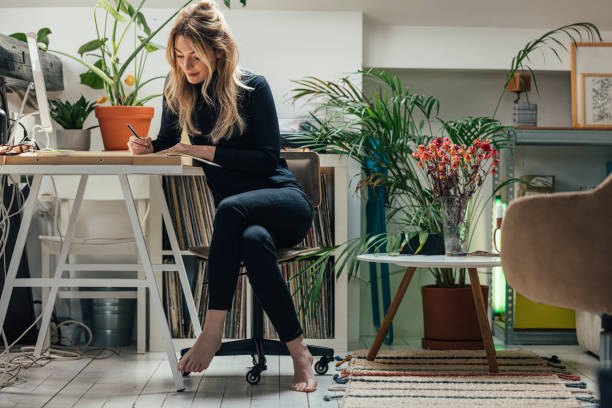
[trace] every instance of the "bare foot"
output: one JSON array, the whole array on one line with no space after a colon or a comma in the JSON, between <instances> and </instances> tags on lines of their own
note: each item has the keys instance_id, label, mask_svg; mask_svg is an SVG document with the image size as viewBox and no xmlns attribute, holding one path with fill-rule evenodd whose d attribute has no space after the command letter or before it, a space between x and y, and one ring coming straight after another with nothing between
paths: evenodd
<instances>
[{"instance_id":1,"label":"bare foot","mask_svg":"<svg viewBox=\"0 0 612 408\"><path fill-rule=\"evenodd\" d=\"M290 389L301 392L312 392L316 390L317 386L317 382L314 376L312 367L314 359L306 345L302 341L302 345L298 349L298 351L292 354L294 369L294 375L293 382L290 386Z\"/></svg>"},{"instance_id":2,"label":"bare foot","mask_svg":"<svg viewBox=\"0 0 612 408\"><path fill-rule=\"evenodd\" d=\"M222 346L221 335L213 334L209 334L203 331L198 338L192 347L181 359L178 364L178 370L186 372L200 372L206 369L209 365L216 352Z\"/></svg>"}]
</instances>

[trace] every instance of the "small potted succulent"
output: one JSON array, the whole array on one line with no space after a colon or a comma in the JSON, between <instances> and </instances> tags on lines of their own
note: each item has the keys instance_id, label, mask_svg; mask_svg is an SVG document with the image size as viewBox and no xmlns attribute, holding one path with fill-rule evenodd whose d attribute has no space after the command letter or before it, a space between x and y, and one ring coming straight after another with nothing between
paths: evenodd
<instances>
[{"instance_id":1,"label":"small potted succulent","mask_svg":"<svg viewBox=\"0 0 612 408\"><path fill-rule=\"evenodd\" d=\"M50 114L53 120L63 128L55 130L55 138L56 142L55 146L57 149L78 150L88 151L90 149L91 131L94 126L83 130L83 124L95 107L97 103L87 101L82 95L76 102L72 103L66 100L54 99L49 100L50 108Z\"/></svg>"}]
</instances>

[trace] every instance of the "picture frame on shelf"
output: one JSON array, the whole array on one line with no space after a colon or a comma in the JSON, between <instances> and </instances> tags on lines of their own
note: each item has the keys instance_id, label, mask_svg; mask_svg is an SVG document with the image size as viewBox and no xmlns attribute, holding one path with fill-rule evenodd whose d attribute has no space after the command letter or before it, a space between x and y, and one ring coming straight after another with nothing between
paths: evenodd
<instances>
[{"instance_id":1,"label":"picture frame on shelf","mask_svg":"<svg viewBox=\"0 0 612 408\"><path fill-rule=\"evenodd\" d=\"M612 42L580 42L571 44L571 85L572 107L572 126L595 129L612 129L612 118L606 119L605 113L602 118L597 118L593 121L593 95L592 82L598 80L595 78L603 78L607 77L608 73L612 74ZM604 103L596 102L605 110L608 106L612 105L612 101L608 101ZM585 80L590 88L585 87ZM610 93L612 89L606 87ZM606 85L600 82L599 85ZM591 114L590 118L586 116ZM608 115L612 115L611 111Z\"/></svg>"},{"instance_id":2,"label":"picture frame on shelf","mask_svg":"<svg viewBox=\"0 0 612 408\"><path fill-rule=\"evenodd\" d=\"M580 98L580 109L583 120L582 127L589 128L595 128L612 129L612 73L603 74L599 73L580 73L580 80L581 89Z\"/></svg>"}]
</instances>

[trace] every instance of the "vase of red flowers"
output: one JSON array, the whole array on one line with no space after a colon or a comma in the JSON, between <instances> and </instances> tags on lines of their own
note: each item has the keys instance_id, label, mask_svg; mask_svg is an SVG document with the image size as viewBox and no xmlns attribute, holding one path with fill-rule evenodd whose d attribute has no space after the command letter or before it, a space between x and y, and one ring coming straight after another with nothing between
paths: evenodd
<instances>
[{"instance_id":1,"label":"vase of red flowers","mask_svg":"<svg viewBox=\"0 0 612 408\"><path fill-rule=\"evenodd\" d=\"M469 223L467 217L467 212L471 199L481 186L489 173L495 174L499 161L497 157L498 153L488 140L475 139L470 146L454 144L450 138L436 138L426 146L421 144L412 155L418 162L418 167L424 170L433 187L433 193L438 197L443 218L443 228L446 254L451 256L464 255L468 252Z\"/></svg>"}]
</instances>

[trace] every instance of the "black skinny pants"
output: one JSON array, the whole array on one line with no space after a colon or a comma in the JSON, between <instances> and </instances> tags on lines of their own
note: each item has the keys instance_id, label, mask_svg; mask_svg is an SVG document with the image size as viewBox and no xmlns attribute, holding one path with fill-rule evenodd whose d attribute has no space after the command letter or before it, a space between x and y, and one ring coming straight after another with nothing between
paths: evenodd
<instances>
[{"instance_id":1,"label":"black skinny pants","mask_svg":"<svg viewBox=\"0 0 612 408\"><path fill-rule=\"evenodd\" d=\"M221 200L216 209L213 234L210 247L208 265L209 297L209 309L220 310L230 310L242 259L245 264L249 280L254 292L277 332L281 341L286 342L293 340L302 334L290 291L277 263L276 248L291 247L300 242L306 235L311 225L313 216L313 207L305 194L295 186L254 190L230 196Z\"/></svg>"}]
</instances>

